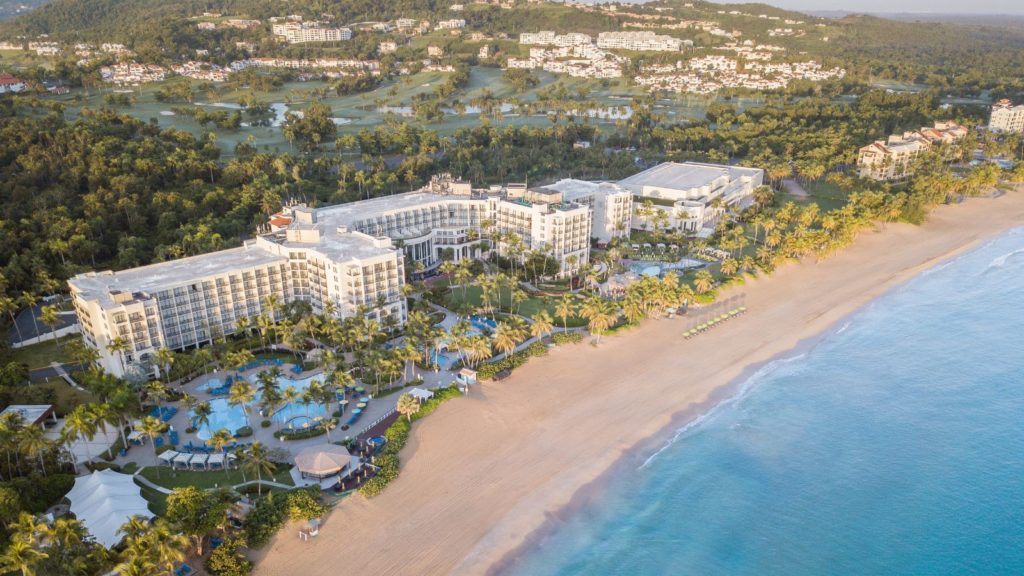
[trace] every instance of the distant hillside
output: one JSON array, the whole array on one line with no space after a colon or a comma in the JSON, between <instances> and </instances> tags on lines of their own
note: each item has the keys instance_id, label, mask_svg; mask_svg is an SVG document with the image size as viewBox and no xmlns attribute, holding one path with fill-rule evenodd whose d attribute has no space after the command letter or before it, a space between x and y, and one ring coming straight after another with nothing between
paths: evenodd
<instances>
[{"instance_id":1,"label":"distant hillside","mask_svg":"<svg viewBox=\"0 0 1024 576\"><path fill-rule=\"evenodd\" d=\"M48 0L0 0L0 21L9 20L18 16L26 14L45 3Z\"/></svg>"}]
</instances>

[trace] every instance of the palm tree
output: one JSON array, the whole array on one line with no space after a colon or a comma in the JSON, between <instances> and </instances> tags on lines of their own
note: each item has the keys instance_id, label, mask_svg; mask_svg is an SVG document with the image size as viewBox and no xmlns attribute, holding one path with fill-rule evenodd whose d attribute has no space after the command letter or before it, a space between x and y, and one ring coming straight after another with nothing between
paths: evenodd
<instances>
[{"instance_id":1,"label":"palm tree","mask_svg":"<svg viewBox=\"0 0 1024 576\"><path fill-rule=\"evenodd\" d=\"M507 357L515 350L517 343L514 325L503 321L498 323L494 336L493 345L495 349L504 353Z\"/></svg>"},{"instance_id":2,"label":"palm tree","mask_svg":"<svg viewBox=\"0 0 1024 576\"><path fill-rule=\"evenodd\" d=\"M130 345L123 337L117 337L107 344L106 348L108 352L117 356L123 374L126 369L124 359L124 353L130 351ZM42 317L45 324L46 322L46 313L47 307L44 307Z\"/></svg>"},{"instance_id":3,"label":"palm tree","mask_svg":"<svg viewBox=\"0 0 1024 576\"><path fill-rule=\"evenodd\" d=\"M330 432L335 429L339 425L337 419L330 417L319 417L316 419L319 425L324 429L326 438L328 443L330 443Z\"/></svg>"},{"instance_id":4,"label":"palm tree","mask_svg":"<svg viewBox=\"0 0 1024 576\"><path fill-rule=\"evenodd\" d=\"M23 576L36 576L35 567L40 561L48 558L48 554L38 550L30 544L19 540L16 540L9 543L7 549L0 558L0 570L4 573L11 573L20 571Z\"/></svg>"},{"instance_id":5,"label":"palm tree","mask_svg":"<svg viewBox=\"0 0 1024 576\"><path fill-rule=\"evenodd\" d=\"M164 377L164 382L169 384L170 370L175 360L174 352L168 348L164 347L158 349L155 355L157 363L160 366L161 372Z\"/></svg>"},{"instance_id":6,"label":"palm tree","mask_svg":"<svg viewBox=\"0 0 1024 576\"><path fill-rule=\"evenodd\" d=\"M0 295L0 314L8 314L17 333L19 342L24 340L17 322L15 313L18 307L16 302L12 298Z\"/></svg>"},{"instance_id":7,"label":"palm tree","mask_svg":"<svg viewBox=\"0 0 1024 576\"><path fill-rule=\"evenodd\" d=\"M411 422L411 416L420 410L419 402L414 397L409 394L402 394L399 398L397 402L396 410L407 418L407 421Z\"/></svg>"},{"instance_id":8,"label":"palm tree","mask_svg":"<svg viewBox=\"0 0 1024 576\"><path fill-rule=\"evenodd\" d=\"M232 433L224 427L215 431L207 441L206 443L221 453L224 454L226 447L234 441L234 437ZM226 461L224 467L226 475L228 472L228 467Z\"/></svg>"},{"instance_id":9,"label":"palm tree","mask_svg":"<svg viewBox=\"0 0 1024 576\"><path fill-rule=\"evenodd\" d=\"M37 338L40 334L37 319L35 311L35 307L38 302L38 298L36 294L27 291L23 291L20 300L21 304L29 309L32 318Z\"/></svg>"},{"instance_id":10,"label":"palm tree","mask_svg":"<svg viewBox=\"0 0 1024 576\"><path fill-rule=\"evenodd\" d=\"M37 457L41 472L45 477L46 473L45 462L43 456L44 452L51 448L52 443L49 439L45 437L45 433L41 427L32 425L21 428L17 436L19 444L29 457L33 455Z\"/></svg>"},{"instance_id":11,"label":"palm tree","mask_svg":"<svg viewBox=\"0 0 1024 576\"><path fill-rule=\"evenodd\" d=\"M125 551L125 559L115 566L115 571L122 576L152 576L156 571L156 564L146 557L140 554L136 554L128 553L130 549Z\"/></svg>"},{"instance_id":12,"label":"palm tree","mask_svg":"<svg viewBox=\"0 0 1024 576\"><path fill-rule=\"evenodd\" d=\"M542 310L533 317L533 322L530 328L531 335L541 341L546 335L550 335L553 329L552 320L550 316L546 310Z\"/></svg>"},{"instance_id":13,"label":"palm tree","mask_svg":"<svg viewBox=\"0 0 1024 576\"><path fill-rule=\"evenodd\" d=\"M616 317L616 312L613 305L609 302L597 296L593 296L587 300L581 310L581 315L588 320L588 328L591 333L597 335L597 341L599 344L602 333L613 325Z\"/></svg>"},{"instance_id":14,"label":"palm tree","mask_svg":"<svg viewBox=\"0 0 1024 576\"><path fill-rule=\"evenodd\" d=\"M236 332L241 332L245 338L249 336L249 331L252 325L250 318L246 316L242 316L237 319L235 323L235 328Z\"/></svg>"},{"instance_id":15,"label":"palm tree","mask_svg":"<svg viewBox=\"0 0 1024 576\"><path fill-rule=\"evenodd\" d=\"M158 409L159 410L162 406L162 402L169 397L169 389L161 382L154 380L147 382L144 386L144 390L148 399L152 400Z\"/></svg>"},{"instance_id":16,"label":"palm tree","mask_svg":"<svg viewBox=\"0 0 1024 576\"><path fill-rule=\"evenodd\" d=\"M248 381L244 379L239 379L233 383L229 390L228 404L232 406L236 405L241 406L248 426L252 427L252 423L250 419L249 407L256 397L256 391L253 385Z\"/></svg>"},{"instance_id":17,"label":"palm tree","mask_svg":"<svg viewBox=\"0 0 1024 576\"><path fill-rule=\"evenodd\" d=\"M87 458L87 462L92 460L91 451L88 443L94 438L97 428L90 411L88 405L79 405L69 414L65 418L64 425L62 433L67 440L81 439L85 441L85 449Z\"/></svg>"},{"instance_id":18,"label":"palm tree","mask_svg":"<svg viewBox=\"0 0 1024 576\"><path fill-rule=\"evenodd\" d=\"M563 320L563 329L567 331L567 319L575 314L575 305L573 298L570 294L563 294L555 310L555 314Z\"/></svg>"},{"instance_id":19,"label":"palm tree","mask_svg":"<svg viewBox=\"0 0 1024 576\"><path fill-rule=\"evenodd\" d=\"M59 350L60 348L60 343L54 329L60 322L59 317L59 313L57 307L52 305L42 307L40 317L43 323L47 325L53 335L53 339Z\"/></svg>"},{"instance_id":20,"label":"palm tree","mask_svg":"<svg viewBox=\"0 0 1024 576\"><path fill-rule=\"evenodd\" d=\"M198 430L204 426L207 426L207 432L209 433L210 418L213 413L212 407L208 401L203 401L196 405L193 412L195 426Z\"/></svg>"},{"instance_id":21,"label":"palm tree","mask_svg":"<svg viewBox=\"0 0 1024 576\"><path fill-rule=\"evenodd\" d=\"M708 292L713 288L714 282L713 277L709 271L704 268L696 273L694 280L694 289L700 294L704 294Z\"/></svg>"},{"instance_id":22,"label":"palm tree","mask_svg":"<svg viewBox=\"0 0 1024 576\"><path fill-rule=\"evenodd\" d=\"M165 521L157 520L144 538L148 541L150 551L156 557L156 564L165 567L169 576L173 574L175 565L184 560L189 542L186 536L172 531Z\"/></svg>"},{"instance_id":23,"label":"palm tree","mask_svg":"<svg viewBox=\"0 0 1024 576\"><path fill-rule=\"evenodd\" d=\"M150 520L143 516L137 515L133 515L128 520L119 530L124 536L125 540L130 541L141 537L149 530L150 524Z\"/></svg>"},{"instance_id":24,"label":"palm tree","mask_svg":"<svg viewBox=\"0 0 1024 576\"><path fill-rule=\"evenodd\" d=\"M276 471L277 466L274 462L270 460L270 455L264 444L258 441L255 441L243 451L241 467L243 472L254 473L257 475L258 484L258 494L262 497L262 474L272 475Z\"/></svg>"},{"instance_id":25,"label":"palm tree","mask_svg":"<svg viewBox=\"0 0 1024 576\"><path fill-rule=\"evenodd\" d=\"M151 416L144 416L136 426L135 430L149 438L153 446L154 454L158 453L155 439L162 434L167 430L167 424L158 418ZM159 475L159 467L157 469Z\"/></svg>"}]
</instances>

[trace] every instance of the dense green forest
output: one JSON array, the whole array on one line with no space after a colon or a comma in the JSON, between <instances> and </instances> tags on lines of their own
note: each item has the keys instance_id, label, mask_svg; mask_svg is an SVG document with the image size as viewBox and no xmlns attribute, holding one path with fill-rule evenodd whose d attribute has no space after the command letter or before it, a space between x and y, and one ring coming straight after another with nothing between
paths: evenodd
<instances>
[{"instance_id":1,"label":"dense green forest","mask_svg":"<svg viewBox=\"0 0 1024 576\"><path fill-rule=\"evenodd\" d=\"M949 116L971 121L971 109L940 110L937 92L913 95L874 91L861 96L854 104L838 104L826 96L780 100L741 113L727 104L710 107L706 121L672 125L657 114L650 99L633 101L634 115L605 137L590 125L571 121L546 127L496 128L485 123L444 138L422 127L398 121L354 134L336 136L327 105L311 108L305 116L291 116L283 129L295 141L299 154L270 154L242 142L230 162L222 160L213 133L205 138L143 122L111 110L87 111L72 122L35 99L0 100L0 261L9 294L35 289L41 278L65 279L86 269L121 268L238 245L288 199L317 204L335 203L414 189L438 172L449 171L479 185L515 181L541 182L551 178L619 179L640 169L633 158L686 160L739 161L765 168L773 182L793 174L811 180L846 172L859 146L892 132L916 127ZM334 154L303 154L320 146L330 146ZM595 143L588 150L573 147L579 139Z\"/></svg>"}]
</instances>

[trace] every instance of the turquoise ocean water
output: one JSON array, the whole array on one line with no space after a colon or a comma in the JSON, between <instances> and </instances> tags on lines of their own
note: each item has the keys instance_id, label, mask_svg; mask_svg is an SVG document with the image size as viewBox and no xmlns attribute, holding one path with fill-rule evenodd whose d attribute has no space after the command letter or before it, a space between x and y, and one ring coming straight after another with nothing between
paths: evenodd
<instances>
[{"instance_id":1,"label":"turquoise ocean water","mask_svg":"<svg viewBox=\"0 0 1024 576\"><path fill-rule=\"evenodd\" d=\"M901 575L1024 574L1024 229L1017 229L931 270L868 305L803 354L769 364L744 384L742 392L685 429L648 461L610 479L597 502L569 515L504 572L516 575L765 575L896 574Z\"/></svg>"}]
</instances>

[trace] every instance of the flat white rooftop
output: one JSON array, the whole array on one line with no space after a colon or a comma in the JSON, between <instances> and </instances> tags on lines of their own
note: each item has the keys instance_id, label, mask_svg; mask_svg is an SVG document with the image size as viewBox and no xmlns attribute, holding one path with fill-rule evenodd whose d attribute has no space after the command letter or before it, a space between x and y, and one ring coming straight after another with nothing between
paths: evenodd
<instances>
[{"instance_id":1,"label":"flat white rooftop","mask_svg":"<svg viewBox=\"0 0 1024 576\"><path fill-rule=\"evenodd\" d=\"M218 251L134 268L116 272L108 271L80 274L70 279L69 283L89 298L108 299L109 292L116 291L132 293L139 292L152 292L183 285L208 276L244 270L277 262L283 263L288 261L286 257L274 254L249 242L246 246Z\"/></svg>"},{"instance_id":2,"label":"flat white rooftop","mask_svg":"<svg viewBox=\"0 0 1024 576\"><path fill-rule=\"evenodd\" d=\"M743 177L752 177L760 173L760 169L711 164L688 162L684 163L666 162L619 181L619 185L632 189L636 189L647 186L684 191L696 189L710 184L716 179L726 175L731 181Z\"/></svg>"},{"instance_id":3,"label":"flat white rooftop","mask_svg":"<svg viewBox=\"0 0 1024 576\"><path fill-rule=\"evenodd\" d=\"M11 413L17 414L21 416L25 424L30 425L37 424L45 418L52 415L53 411L53 405L48 404L44 405L9 405L0 412L0 419Z\"/></svg>"}]
</instances>

